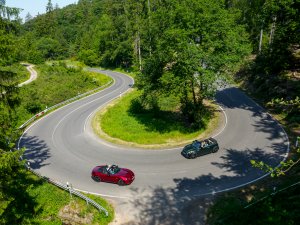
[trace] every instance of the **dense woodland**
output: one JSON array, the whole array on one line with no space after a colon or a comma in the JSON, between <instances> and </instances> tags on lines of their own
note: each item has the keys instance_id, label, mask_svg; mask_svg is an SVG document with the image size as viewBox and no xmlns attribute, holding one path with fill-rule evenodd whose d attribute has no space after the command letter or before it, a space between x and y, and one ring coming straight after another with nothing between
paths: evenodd
<instances>
[{"instance_id":1,"label":"dense woodland","mask_svg":"<svg viewBox=\"0 0 300 225\"><path fill-rule=\"evenodd\" d=\"M83 62L89 66L100 66L110 68L120 67L137 73L136 86L143 94L137 101L139 109L160 112L163 104L170 103L169 110L179 110L189 126L197 128L204 126L203 117L208 113L203 100L213 98L217 87L227 82L237 81L254 96L274 112L282 114L292 131L299 129L300 117L299 81L300 77L300 0L137 0L80 0L76 3L60 9L49 0L46 6L46 13L32 18L29 13L23 23L19 16L20 9L6 7L5 0L0 0L0 168L0 200L7 203L0 205L0 215L4 215L12 207L14 198L6 188L11 185L15 176L12 172L21 168L18 162L19 152L11 152L19 135L16 128L19 122L15 110L22 99L16 86L18 79L17 73L9 69L11 65L24 61L36 64L41 64L48 60L75 59Z\"/></svg>"}]
</instances>

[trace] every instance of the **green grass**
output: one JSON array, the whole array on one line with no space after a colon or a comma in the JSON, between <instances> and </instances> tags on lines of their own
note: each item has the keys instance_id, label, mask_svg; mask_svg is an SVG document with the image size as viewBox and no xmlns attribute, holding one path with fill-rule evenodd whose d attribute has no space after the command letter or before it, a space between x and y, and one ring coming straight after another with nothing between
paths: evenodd
<instances>
[{"instance_id":1,"label":"green grass","mask_svg":"<svg viewBox=\"0 0 300 225\"><path fill-rule=\"evenodd\" d=\"M55 65L64 64L69 67L80 68L78 69L82 68L87 67L83 62L73 60L69 59L71 60L53 60L45 62L46 65L50 65L51 66Z\"/></svg>"},{"instance_id":2,"label":"green grass","mask_svg":"<svg viewBox=\"0 0 300 225\"><path fill-rule=\"evenodd\" d=\"M141 145L161 145L176 146L197 138L206 131L206 134L210 132L217 123L219 118L215 117L211 122L212 126L207 129L203 128L204 129L194 130L185 126L184 122L180 118L179 114L175 112L164 111L160 111L158 116L150 112L136 113L132 112L132 101L140 95L136 90L122 97L122 100L110 106L105 110L100 112L94 117L93 124L94 129L97 134L114 142L120 141L121 143L130 142L126 144L134 145L134 143ZM208 123L207 119L206 123Z\"/></svg>"},{"instance_id":3,"label":"green grass","mask_svg":"<svg viewBox=\"0 0 300 225\"><path fill-rule=\"evenodd\" d=\"M9 208L4 215L2 213L2 221L6 224L63 224L62 217L59 212L67 206L75 207L75 204L78 208L76 215L82 218L89 216L93 219L91 224L101 224L105 225L109 223L113 220L114 214L113 207L100 197L94 196L88 196L106 209L110 212L107 218L103 212L99 212L96 208L91 205L87 205L85 201L73 195L71 197L68 191L63 190L49 183L42 179L37 177L29 172L24 171L16 178L15 182L19 185L12 185L10 191L15 198L10 204ZM65 216L71 213L65 212Z\"/></svg>"}]
</instances>

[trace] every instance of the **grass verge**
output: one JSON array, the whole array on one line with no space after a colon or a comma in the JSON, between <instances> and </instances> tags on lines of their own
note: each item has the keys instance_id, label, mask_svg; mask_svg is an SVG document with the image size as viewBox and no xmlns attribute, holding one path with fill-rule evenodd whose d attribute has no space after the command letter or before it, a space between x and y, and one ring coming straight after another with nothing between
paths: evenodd
<instances>
[{"instance_id":1,"label":"grass verge","mask_svg":"<svg viewBox=\"0 0 300 225\"><path fill-rule=\"evenodd\" d=\"M168 112L161 112L160 117L154 117L151 113L133 114L130 109L132 101L139 96L139 92L134 90L119 99L116 99L106 107L98 112L97 112L92 121L92 125L95 133L102 138L114 143L135 147L150 148L162 148L179 146L187 143L197 138L200 139L211 135L221 123L222 116L217 107L211 103L208 104L213 114L212 118L208 123L206 128L194 131L192 131L184 126L177 118L176 114Z\"/></svg>"},{"instance_id":2,"label":"grass verge","mask_svg":"<svg viewBox=\"0 0 300 225\"><path fill-rule=\"evenodd\" d=\"M108 224L113 220L114 214L113 207L100 197L92 196L92 199L108 210L109 214L107 218L103 212L99 212L96 208L91 205L87 205L85 201L73 195L71 196L68 192L57 187L36 176L29 172L24 170L17 178L16 182L18 185L11 187L10 192L15 198L13 202L11 202L11 210L7 210L7 213L2 215L6 224L99 224L104 225Z\"/></svg>"}]
</instances>

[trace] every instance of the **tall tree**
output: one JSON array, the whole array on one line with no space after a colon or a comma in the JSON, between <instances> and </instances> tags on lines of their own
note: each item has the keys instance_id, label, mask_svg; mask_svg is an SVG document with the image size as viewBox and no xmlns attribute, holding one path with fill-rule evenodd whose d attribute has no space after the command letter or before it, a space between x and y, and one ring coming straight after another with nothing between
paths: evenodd
<instances>
[{"instance_id":1,"label":"tall tree","mask_svg":"<svg viewBox=\"0 0 300 225\"><path fill-rule=\"evenodd\" d=\"M16 49L15 42L16 44L16 38L14 34L15 28L16 30L15 24L10 21L11 16L17 16L19 10L11 9L3 5L0 9L0 42L1 46L0 51L0 106L1 112L0 117L0 148L6 150L10 150L14 142L17 135L14 134L15 117L14 108L18 104L17 87L17 83L16 74L7 70L3 66L9 65L15 61L16 61L15 55Z\"/></svg>"},{"instance_id":2,"label":"tall tree","mask_svg":"<svg viewBox=\"0 0 300 225\"><path fill-rule=\"evenodd\" d=\"M27 22L33 18L31 14L28 12L25 17L25 22Z\"/></svg>"},{"instance_id":3,"label":"tall tree","mask_svg":"<svg viewBox=\"0 0 300 225\"><path fill-rule=\"evenodd\" d=\"M14 17L18 17L19 9L12 9L5 6L5 1L1 1L0 4L0 78L0 224L11 224L10 220L15 222L12 223L19 223L19 219L11 219L15 216L10 212L13 212L19 208L16 199L20 199L26 195L24 189L18 185L18 179L17 174L19 175L22 170L23 172L23 167L19 160L22 153L21 151L10 151L14 149L16 141L19 136L19 131L15 132L16 128L16 117L14 111L15 108L18 103L18 92L16 80L16 74L6 70L5 66L10 64L17 59L14 58L15 47L13 43L16 43L14 32L17 28L15 22L9 20ZM15 193L24 193L19 195Z\"/></svg>"},{"instance_id":4,"label":"tall tree","mask_svg":"<svg viewBox=\"0 0 300 225\"><path fill-rule=\"evenodd\" d=\"M184 113L191 123L197 124L201 125L201 113L204 111L203 100L208 97L213 96L216 88L215 81L230 73L235 71L236 66L244 57L250 53L251 49L247 41L247 35L243 27L236 24L239 14L226 10L224 2L220 1L189 1L185 0L179 1L171 1L165 0L151 15L151 21L158 27L154 50L151 55L145 59L144 70L138 78L137 86L144 91L145 100L150 98L150 103L156 105L160 95L166 96L172 94L177 95L180 99L182 112Z\"/></svg>"},{"instance_id":5,"label":"tall tree","mask_svg":"<svg viewBox=\"0 0 300 225\"><path fill-rule=\"evenodd\" d=\"M51 1L52 0L48 0L48 2L46 6L46 13L49 13L53 11L53 5Z\"/></svg>"}]
</instances>

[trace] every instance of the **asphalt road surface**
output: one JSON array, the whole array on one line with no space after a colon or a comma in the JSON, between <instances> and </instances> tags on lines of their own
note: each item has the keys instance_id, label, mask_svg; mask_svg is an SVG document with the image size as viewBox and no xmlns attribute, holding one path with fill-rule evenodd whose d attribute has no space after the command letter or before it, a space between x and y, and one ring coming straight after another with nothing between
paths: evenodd
<instances>
[{"instance_id":1,"label":"asphalt road surface","mask_svg":"<svg viewBox=\"0 0 300 225\"><path fill-rule=\"evenodd\" d=\"M181 217L181 211L188 202L199 197L229 190L251 183L267 175L250 165L250 159L262 160L276 167L286 156L289 150L289 143L286 134L279 124L258 105L237 88L229 87L218 91L216 101L222 108L224 112L224 126L215 136L221 149L216 153L189 160L181 156L181 148L160 150L149 150L137 149L113 145L102 140L95 136L91 130L90 123L94 113L113 99L117 98L132 87L133 81L130 77L112 71L101 71L114 78L114 84L108 88L85 98L72 103L51 113L33 124L25 132L20 140L20 147L27 147L24 156L34 170L45 176L62 183L70 182L75 189L98 194L114 200L118 207L117 212L125 214L117 223L121 224L127 221L135 221L135 224L184 224L186 220ZM116 164L120 166L129 168L135 172L136 178L130 186L120 186L113 184L94 182L91 178L91 171L94 166L103 164ZM130 212L133 216L129 216Z\"/></svg>"},{"instance_id":2,"label":"asphalt road surface","mask_svg":"<svg viewBox=\"0 0 300 225\"><path fill-rule=\"evenodd\" d=\"M23 63L22 65L26 66L26 68L30 73L30 78L24 82L18 85L19 87L23 87L21 86L26 85L30 83L36 79L37 79L37 72L33 69L34 65L28 64Z\"/></svg>"}]
</instances>

